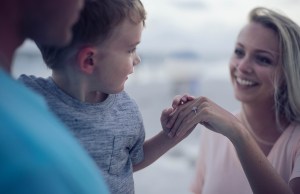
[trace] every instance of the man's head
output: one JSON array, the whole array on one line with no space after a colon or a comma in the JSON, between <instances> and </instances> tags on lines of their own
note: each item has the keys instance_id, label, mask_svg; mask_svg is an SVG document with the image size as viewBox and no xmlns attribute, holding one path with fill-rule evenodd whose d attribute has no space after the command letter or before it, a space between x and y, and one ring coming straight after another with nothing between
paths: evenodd
<instances>
[{"instance_id":1,"label":"man's head","mask_svg":"<svg viewBox=\"0 0 300 194\"><path fill-rule=\"evenodd\" d=\"M40 44L55 46L64 46L68 44L71 39L72 35L71 29L73 25L77 20L81 9L82 9L84 0L1 0L0 13L0 24L1 28L0 32L1 52L0 64L7 72L11 72L11 64L15 51L23 42L26 38L30 38Z\"/></svg>"},{"instance_id":2,"label":"man's head","mask_svg":"<svg viewBox=\"0 0 300 194\"><path fill-rule=\"evenodd\" d=\"M92 46L96 46L109 39L112 34L114 29L127 19L131 22L138 25L141 21L144 25L146 14L143 5L139 0L90 0L85 3L85 6L78 21L73 28L73 38L70 44L63 48L45 46L44 44L38 44L41 51L46 64L50 68L54 70L59 69L63 64L67 58L67 57L76 55L77 51L83 47Z\"/></svg>"},{"instance_id":3,"label":"man's head","mask_svg":"<svg viewBox=\"0 0 300 194\"><path fill-rule=\"evenodd\" d=\"M69 43L72 37L72 33L71 29L77 20L80 12L83 6L84 0L20 0L21 6L23 12L21 22L22 20L21 32L26 38L30 38L40 44L46 45L57 46L64 46Z\"/></svg>"}]
</instances>

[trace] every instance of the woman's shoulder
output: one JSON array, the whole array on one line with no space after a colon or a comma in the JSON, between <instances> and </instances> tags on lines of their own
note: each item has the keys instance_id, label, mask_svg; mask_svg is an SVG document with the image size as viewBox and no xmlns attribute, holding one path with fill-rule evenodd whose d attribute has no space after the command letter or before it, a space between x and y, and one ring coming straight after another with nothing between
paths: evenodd
<instances>
[{"instance_id":1,"label":"woman's shoulder","mask_svg":"<svg viewBox=\"0 0 300 194\"><path fill-rule=\"evenodd\" d=\"M278 155L282 155L283 153L286 155L290 155L289 159L290 158L293 158L294 154L300 150L300 124L295 123L291 123L284 131L276 142L271 151L269 155L269 158L273 158L271 157L277 158Z\"/></svg>"},{"instance_id":2,"label":"woman's shoulder","mask_svg":"<svg viewBox=\"0 0 300 194\"><path fill-rule=\"evenodd\" d=\"M290 124L284 131L282 135L285 136L290 139L294 139L300 141L300 123L294 122Z\"/></svg>"}]
</instances>

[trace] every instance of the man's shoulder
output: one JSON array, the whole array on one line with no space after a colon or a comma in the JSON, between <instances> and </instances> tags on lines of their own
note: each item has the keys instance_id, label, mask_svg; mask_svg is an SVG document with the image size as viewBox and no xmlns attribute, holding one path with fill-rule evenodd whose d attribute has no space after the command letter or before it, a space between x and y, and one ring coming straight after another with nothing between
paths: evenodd
<instances>
[{"instance_id":1,"label":"man's shoulder","mask_svg":"<svg viewBox=\"0 0 300 194\"><path fill-rule=\"evenodd\" d=\"M51 85L49 79L40 77L37 77L33 75L26 75L22 74L17 80L22 83L27 87L31 89L32 89L40 94L45 96L49 91L51 87L50 87Z\"/></svg>"},{"instance_id":2,"label":"man's shoulder","mask_svg":"<svg viewBox=\"0 0 300 194\"><path fill-rule=\"evenodd\" d=\"M21 75L16 79L19 81L23 83L28 86L34 85L40 83L46 83L46 79L45 78L37 77L33 75L27 75L23 74Z\"/></svg>"},{"instance_id":3,"label":"man's shoulder","mask_svg":"<svg viewBox=\"0 0 300 194\"><path fill-rule=\"evenodd\" d=\"M0 73L0 82L4 85L0 88L1 98L1 102L7 105L7 101L9 101L8 106L10 107L18 105L18 107L21 107L22 103L25 105L29 103L29 104L33 104L40 103L44 104L44 102L41 96L26 87L22 84L8 76L4 74L1 74L1 70Z\"/></svg>"}]
</instances>

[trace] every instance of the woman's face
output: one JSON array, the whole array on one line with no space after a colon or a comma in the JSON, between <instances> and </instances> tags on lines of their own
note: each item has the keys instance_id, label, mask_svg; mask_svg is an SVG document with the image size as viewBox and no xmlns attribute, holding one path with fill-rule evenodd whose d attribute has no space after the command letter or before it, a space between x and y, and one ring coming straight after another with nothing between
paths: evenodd
<instances>
[{"instance_id":1,"label":"woman's face","mask_svg":"<svg viewBox=\"0 0 300 194\"><path fill-rule=\"evenodd\" d=\"M277 35L273 30L265 27L259 23L251 22L242 29L238 37L233 54L230 61L230 73L235 95L238 100L244 103L267 102L273 102L274 90L274 74L278 65L279 57L279 44Z\"/></svg>"}]
</instances>

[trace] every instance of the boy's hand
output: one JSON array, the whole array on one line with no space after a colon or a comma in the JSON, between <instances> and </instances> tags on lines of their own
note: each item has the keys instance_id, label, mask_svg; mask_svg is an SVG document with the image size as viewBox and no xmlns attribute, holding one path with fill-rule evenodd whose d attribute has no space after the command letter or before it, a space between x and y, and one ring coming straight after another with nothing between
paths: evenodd
<instances>
[{"instance_id":1,"label":"boy's hand","mask_svg":"<svg viewBox=\"0 0 300 194\"><path fill-rule=\"evenodd\" d=\"M170 118L174 111L174 108L167 108L163 110L161 116L160 121L161 119L161 124L164 132L167 134L169 134L170 129L171 128L167 127L167 124Z\"/></svg>"},{"instance_id":2,"label":"boy's hand","mask_svg":"<svg viewBox=\"0 0 300 194\"><path fill-rule=\"evenodd\" d=\"M194 100L196 98L193 96L191 96L187 94L183 94L185 95L177 95L173 98L172 107L175 109L181 105L185 104L186 102Z\"/></svg>"},{"instance_id":3,"label":"boy's hand","mask_svg":"<svg viewBox=\"0 0 300 194\"><path fill-rule=\"evenodd\" d=\"M164 133L167 134L168 137L174 139L175 141L179 141L183 139L189 135L193 130L196 126L195 124L195 126L191 128L186 130L185 133L181 133L181 135L175 135L176 132L171 131L172 128L168 127L168 123L172 117L177 116L175 117L179 116L177 114L173 115L174 111L175 112L177 111L173 109L175 108L167 108L163 110L161 116L161 123ZM174 120L173 122L174 124L176 120ZM183 106L186 106L190 103L187 104Z\"/></svg>"},{"instance_id":4,"label":"boy's hand","mask_svg":"<svg viewBox=\"0 0 300 194\"><path fill-rule=\"evenodd\" d=\"M186 104L186 103L195 99L196 98L187 94L183 94L185 95L178 95L173 98L172 107L173 108L170 108L164 109L161 115L161 123L163 130L169 137L174 137L172 136L174 135L170 134L170 130L173 126L176 120L172 119L171 121L170 119L180 105Z\"/></svg>"}]
</instances>

